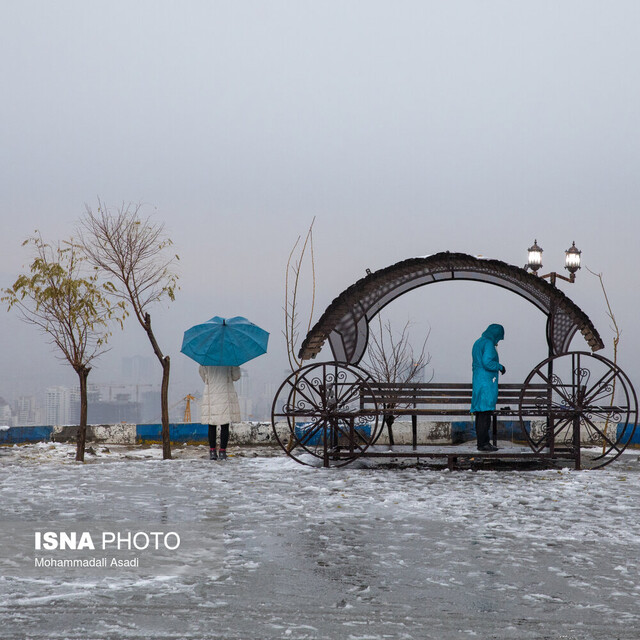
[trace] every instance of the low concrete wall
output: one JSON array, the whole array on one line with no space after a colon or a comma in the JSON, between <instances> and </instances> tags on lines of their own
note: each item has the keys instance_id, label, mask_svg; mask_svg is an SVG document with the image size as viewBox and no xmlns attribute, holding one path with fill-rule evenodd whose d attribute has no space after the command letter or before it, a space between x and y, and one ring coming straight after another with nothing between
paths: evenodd
<instances>
[{"instance_id":1,"label":"low concrete wall","mask_svg":"<svg viewBox=\"0 0 640 640\"><path fill-rule=\"evenodd\" d=\"M140 425L121 423L106 425L88 425L87 430L87 442L129 445L161 443L161 424ZM424 421L418 421L418 444L427 445L459 444L477 438L473 421ZM0 428L0 445L8 445L43 441L74 442L77 434L77 426L31 426ZM231 425L230 445L275 445L277 441L270 422L244 422ZM200 423L179 423L170 425L171 441L175 443L204 444L208 443L208 426ZM498 439L525 443L526 439L523 435L518 421L498 421ZM411 422L397 421L392 427L395 444L412 444ZM525 428L537 439L544 433L545 421L525 422ZM289 430L286 421L277 424L278 437L284 442L288 440ZM625 437L622 425L609 425L609 432L613 438L615 426L618 437ZM631 447L640 447L640 428L637 428L630 442ZM389 444L388 432L385 427L377 443L384 445ZM592 444L586 428L581 435L581 440L584 445Z\"/></svg>"},{"instance_id":2,"label":"low concrete wall","mask_svg":"<svg viewBox=\"0 0 640 640\"><path fill-rule=\"evenodd\" d=\"M49 441L54 428L50 426L28 426L26 427L12 427L0 429L0 445L4 445L44 441Z\"/></svg>"},{"instance_id":3,"label":"low concrete wall","mask_svg":"<svg viewBox=\"0 0 640 640\"><path fill-rule=\"evenodd\" d=\"M91 442L101 444L136 444L136 431L137 425L132 423L117 423L119 424L101 425L87 425L87 442ZM76 441L78 426L53 426L51 440L58 442Z\"/></svg>"},{"instance_id":4,"label":"low concrete wall","mask_svg":"<svg viewBox=\"0 0 640 640\"><path fill-rule=\"evenodd\" d=\"M270 422L245 422L232 424L230 430L229 444L236 445L277 444ZM194 444L208 443L208 425L196 423L187 423L170 425L170 436L172 442ZM139 443L154 443L161 442L161 424L150 424L146 425L138 425L135 434L135 441ZM284 439L288 430L287 423L283 423L278 426L278 431Z\"/></svg>"},{"instance_id":5,"label":"low concrete wall","mask_svg":"<svg viewBox=\"0 0 640 640\"><path fill-rule=\"evenodd\" d=\"M417 425L418 442L422 444L445 445L451 443L453 430L452 427L453 423L450 422L418 420ZM392 426L392 430L394 443L399 445L412 444L412 427L411 422L397 421ZM384 427L377 444L389 444L388 428Z\"/></svg>"}]
</instances>

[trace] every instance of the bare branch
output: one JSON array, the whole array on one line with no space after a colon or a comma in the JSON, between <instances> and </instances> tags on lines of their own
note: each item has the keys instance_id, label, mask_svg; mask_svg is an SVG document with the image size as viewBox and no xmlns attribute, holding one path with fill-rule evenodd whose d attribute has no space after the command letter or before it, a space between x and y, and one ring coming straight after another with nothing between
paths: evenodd
<instances>
[{"instance_id":1,"label":"bare branch","mask_svg":"<svg viewBox=\"0 0 640 640\"><path fill-rule=\"evenodd\" d=\"M607 309L607 314L612 323L611 329L614 334L613 341L613 364L617 365L618 346L620 341L621 333L611 306L605 286L602 273L596 273L587 267L587 269L590 273L598 278L603 292ZM602 445L602 451L605 452L606 448L606 442L610 419L608 413L604 428L604 437ZM610 406L613 406L615 397L616 390L617 376L614 376L610 398Z\"/></svg>"},{"instance_id":2,"label":"bare branch","mask_svg":"<svg viewBox=\"0 0 640 640\"><path fill-rule=\"evenodd\" d=\"M166 251L173 243L164 233L164 225L153 222L150 217L141 217L142 204L122 204L115 213L108 209L98 200L98 209L95 213L86 205L86 214L80 223L80 237L82 246L91 263L104 273L109 281L110 291L113 296L131 305L134 314L141 326L145 326L144 318L151 304L162 300L165 296L174 299L178 278L174 267L179 257Z\"/></svg>"},{"instance_id":3,"label":"bare branch","mask_svg":"<svg viewBox=\"0 0 640 640\"><path fill-rule=\"evenodd\" d=\"M300 323L298 318L299 290L301 276L307 248L310 252L311 280L311 302L307 329L308 333L312 323L315 301L316 280L315 275L315 260L313 246L313 227L315 220L315 216L310 225L298 255L294 258L297 249L301 241L301 236L298 237L288 257L285 276L285 297L284 312L285 327L283 332L286 342L289 365L292 371L297 370L302 364L297 355Z\"/></svg>"},{"instance_id":4,"label":"bare branch","mask_svg":"<svg viewBox=\"0 0 640 640\"><path fill-rule=\"evenodd\" d=\"M171 457L169 428L168 393L170 362L169 357L163 354L152 329L149 309L151 305L168 297L171 302L175 299L178 278L175 268L179 257L169 252L172 242L164 233L164 225L152 221L150 217L142 217L142 204L123 204L115 211L109 211L99 199L96 213L87 204L84 218L80 221L79 232L84 252L94 267L106 276L108 292L122 304L130 306L136 319L146 333L154 353L163 368L161 392L163 455L165 459Z\"/></svg>"},{"instance_id":5,"label":"bare branch","mask_svg":"<svg viewBox=\"0 0 640 640\"><path fill-rule=\"evenodd\" d=\"M418 352L413 349L410 339L410 320L404 325L398 335L393 329L390 320L383 324L379 314L377 331L370 330L366 362L362 365L376 381L388 383L403 383L415 381L421 376L431 360L430 354L425 350L430 334L430 328ZM384 419L389 428L393 423L396 416L394 409L404 408L405 405L389 404L384 406Z\"/></svg>"}]
</instances>

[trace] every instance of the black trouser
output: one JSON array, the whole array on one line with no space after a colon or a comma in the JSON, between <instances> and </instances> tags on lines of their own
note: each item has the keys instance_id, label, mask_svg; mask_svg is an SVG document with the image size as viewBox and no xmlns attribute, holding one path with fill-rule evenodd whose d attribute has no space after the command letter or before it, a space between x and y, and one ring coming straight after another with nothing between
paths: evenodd
<instances>
[{"instance_id":1,"label":"black trouser","mask_svg":"<svg viewBox=\"0 0 640 640\"><path fill-rule=\"evenodd\" d=\"M229 436L229 422L220 426L220 448L226 450L228 442ZM211 450L216 448L217 429L217 425L208 425L208 433L209 443Z\"/></svg>"},{"instance_id":2,"label":"black trouser","mask_svg":"<svg viewBox=\"0 0 640 640\"><path fill-rule=\"evenodd\" d=\"M492 421L493 411L484 411L482 412L476 412L475 417L475 423L477 438L477 446L480 447L490 443L489 433Z\"/></svg>"}]
</instances>

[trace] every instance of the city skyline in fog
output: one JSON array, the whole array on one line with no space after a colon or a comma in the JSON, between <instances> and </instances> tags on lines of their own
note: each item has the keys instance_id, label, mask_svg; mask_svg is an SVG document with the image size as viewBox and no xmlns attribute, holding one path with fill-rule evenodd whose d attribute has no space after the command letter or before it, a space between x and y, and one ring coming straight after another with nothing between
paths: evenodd
<instances>
[{"instance_id":1,"label":"city skyline in fog","mask_svg":"<svg viewBox=\"0 0 640 640\"><path fill-rule=\"evenodd\" d=\"M179 352L184 330L215 315L247 317L270 332L269 353L245 365L255 394L280 386L288 367L283 336L285 266L292 247L314 219L315 293L314 322L337 295L366 274L404 259L448 250L493 257L522 267L534 238L544 250L544 271L562 271L565 250L575 241L585 266L602 275L622 333L618 360L633 381L639 382L640 341L633 328L638 309L637 239L640 231L640 88L635 81L640 63L640 4L630 1L568 0L564 2L464 1L237 2L193 0L178 4L162 0L25 2L8 1L0 9L0 58L5 98L0 104L0 218L3 234L0 288L10 287L32 258L21 242L38 228L49 242L71 237L86 206L144 202L143 211L164 224L179 257L180 288L175 302L150 309L160 346L172 358L170 404L202 388L196 365ZM409 320L416 343L430 331L431 370L436 381L470 379L470 346L490 322L504 323L507 337L499 347L512 382L519 382L546 356L545 317L530 304L496 287L466 282L411 291L382 312L399 327ZM12 312L0 314L1 396L11 403L21 396L43 395L47 387L76 385L76 376L41 335ZM122 358L154 358L144 332L130 320L110 338L111 350L94 363L88 384L116 384L122 380ZM606 342L605 357L612 357L612 332L599 280L583 267L574 284L558 284L588 315ZM306 265L301 288L301 338L306 332L311 293L310 270ZM160 384L161 366L155 361L145 384ZM571 348L588 348L579 334ZM318 359L331 359L327 346Z\"/></svg>"},{"instance_id":2,"label":"city skyline in fog","mask_svg":"<svg viewBox=\"0 0 640 640\"><path fill-rule=\"evenodd\" d=\"M120 376L109 382L89 382L88 387L88 424L99 424L123 422L132 423L160 423L160 382L152 383L155 357L134 356L122 358ZM0 398L0 425L9 423L13 426L58 425L77 424L80 413L80 394L79 385L51 385L34 394L16 396L11 403L3 405ZM276 389L274 385L261 383L260 388L254 390L249 370L241 366L241 378L236 384L242 419L248 421L263 421L269 418L271 400ZM202 394L201 389L188 391L188 396L181 397L173 388L172 401L169 406L170 420L177 422L198 422L200 418L199 404ZM2 410L8 405L14 416Z\"/></svg>"}]
</instances>

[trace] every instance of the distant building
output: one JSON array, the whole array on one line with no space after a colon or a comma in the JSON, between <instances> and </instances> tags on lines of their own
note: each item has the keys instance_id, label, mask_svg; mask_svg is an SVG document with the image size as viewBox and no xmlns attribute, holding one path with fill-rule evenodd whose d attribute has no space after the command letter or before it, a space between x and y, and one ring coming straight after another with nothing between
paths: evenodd
<instances>
[{"instance_id":1,"label":"distant building","mask_svg":"<svg viewBox=\"0 0 640 640\"><path fill-rule=\"evenodd\" d=\"M88 404L88 415L87 420L89 424L114 424L124 422L136 424L140 422L141 410L141 403L132 401L129 394L124 393L120 394L116 394L115 399L92 402Z\"/></svg>"},{"instance_id":2,"label":"distant building","mask_svg":"<svg viewBox=\"0 0 640 640\"><path fill-rule=\"evenodd\" d=\"M253 420L253 402L252 398L245 396L238 396L241 418L243 420Z\"/></svg>"},{"instance_id":3,"label":"distant building","mask_svg":"<svg viewBox=\"0 0 640 640\"><path fill-rule=\"evenodd\" d=\"M140 423L153 424L161 422L161 410L160 401L161 395L159 391L144 391L141 395L141 412Z\"/></svg>"},{"instance_id":4,"label":"distant building","mask_svg":"<svg viewBox=\"0 0 640 640\"><path fill-rule=\"evenodd\" d=\"M45 398L45 423L48 425L65 425L77 423L79 418L80 393L78 388L72 388L58 386L47 388Z\"/></svg>"},{"instance_id":5,"label":"distant building","mask_svg":"<svg viewBox=\"0 0 640 640\"><path fill-rule=\"evenodd\" d=\"M420 383L425 381L426 363L418 366L414 363L406 363L404 368L401 369L398 376L398 380L406 380L410 377L411 382Z\"/></svg>"},{"instance_id":6,"label":"distant building","mask_svg":"<svg viewBox=\"0 0 640 640\"><path fill-rule=\"evenodd\" d=\"M3 399L5 398L0 398L0 426L13 426L13 414L10 405Z\"/></svg>"},{"instance_id":7,"label":"distant building","mask_svg":"<svg viewBox=\"0 0 640 640\"><path fill-rule=\"evenodd\" d=\"M140 418L140 403L131 401L130 394L116 394L114 398L103 400L101 391L98 385L90 385L87 390L87 424L113 424L121 422L138 423ZM81 403L79 388L51 387L46 390L45 413L46 424L53 425L79 424Z\"/></svg>"},{"instance_id":8,"label":"distant building","mask_svg":"<svg viewBox=\"0 0 640 640\"><path fill-rule=\"evenodd\" d=\"M272 382L268 382L263 385L262 392L259 397L254 408L253 420L269 420L271 416L272 403L276 392L280 386L280 382L276 383ZM287 377L291 372L287 372Z\"/></svg>"},{"instance_id":9,"label":"distant building","mask_svg":"<svg viewBox=\"0 0 640 640\"><path fill-rule=\"evenodd\" d=\"M251 395L252 386L248 371L245 369L241 368L241 377L235 384L236 390L238 397L242 420L252 419L253 415L253 403Z\"/></svg>"},{"instance_id":10,"label":"distant building","mask_svg":"<svg viewBox=\"0 0 640 640\"><path fill-rule=\"evenodd\" d=\"M14 410L14 426L25 426L34 425L36 422L36 401L35 396L21 396L16 399Z\"/></svg>"},{"instance_id":11,"label":"distant building","mask_svg":"<svg viewBox=\"0 0 640 640\"><path fill-rule=\"evenodd\" d=\"M158 374L154 370L154 358L138 355L134 356L121 358L121 370L123 380L129 383L147 383L155 377L153 373Z\"/></svg>"}]
</instances>

